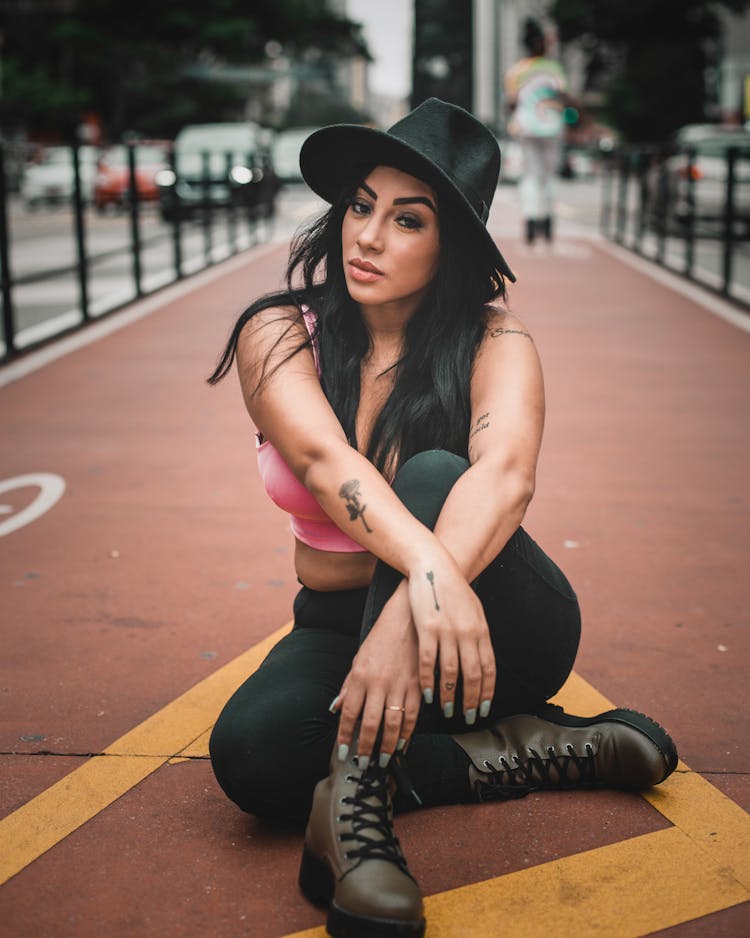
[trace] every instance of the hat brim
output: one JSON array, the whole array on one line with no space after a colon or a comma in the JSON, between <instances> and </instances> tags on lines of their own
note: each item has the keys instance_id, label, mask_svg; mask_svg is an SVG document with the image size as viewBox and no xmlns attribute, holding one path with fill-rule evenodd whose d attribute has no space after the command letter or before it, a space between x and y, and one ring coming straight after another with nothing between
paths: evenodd
<instances>
[{"instance_id":1,"label":"hat brim","mask_svg":"<svg viewBox=\"0 0 750 938\"><path fill-rule=\"evenodd\" d=\"M440 195L448 196L461 211L467 223L487 245L491 250L498 270L513 283L516 278L486 227L470 203L446 173L410 145L383 131L359 125L340 124L323 128L310 135L301 148L299 162L302 175L309 187L326 201L332 203L340 199L346 190L359 180L356 175L362 169L379 165L391 165L423 179L435 188Z\"/></svg>"}]
</instances>

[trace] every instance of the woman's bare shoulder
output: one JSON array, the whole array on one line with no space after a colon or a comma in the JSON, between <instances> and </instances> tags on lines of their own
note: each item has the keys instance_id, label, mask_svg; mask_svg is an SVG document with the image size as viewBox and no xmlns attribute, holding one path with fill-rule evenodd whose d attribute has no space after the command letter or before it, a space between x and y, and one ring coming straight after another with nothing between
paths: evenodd
<instances>
[{"instance_id":1,"label":"woman's bare shoulder","mask_svg":"<svg viewBox=\"0 0 750 938\"><path fill-rule=\"evenodd\" d=\"M303 338L306 332L301 314L298 308L291 304L265 307L254 314L243 327L239 337L237 351L239 358L258 351L267 352L280 343L289 340L297 343Z\"/></svg>"},{"instance_id":2,"label":"woman's bare shoulder","mask_svg":"<svg viewBox=\"0 0 750 938\"><path fill-rule=\"evenodd\" d=\"M523 321L516 314L504 309L489 305L486 309L487 316L486 320L485 341L507 335L516 335L532 339L530 331Z\"/></svg>"}]
</instances>

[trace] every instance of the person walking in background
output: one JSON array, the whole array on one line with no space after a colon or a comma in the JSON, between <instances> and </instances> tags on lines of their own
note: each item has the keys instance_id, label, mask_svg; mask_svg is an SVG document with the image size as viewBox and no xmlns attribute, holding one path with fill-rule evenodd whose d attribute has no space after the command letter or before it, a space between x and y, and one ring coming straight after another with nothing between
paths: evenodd
<instances>
[{"instance_id":1,"label":"person walking in background","mask_svg":"<svg viewBox=\"0 0 750 938\"><path fill-rule=\"evenodd\" d=\"M644 715L622 708L584 719L547 703L567 679L576 656L580 632L579 600L562 571L520 525L533 491L544 418L544 389L538 352L526 325L505 307L506 282L516 279L486 227L501 164L495 136L466 110L432 97L386 131L354 125L331 125L309 136L299 156L303 178L331 207L294 240L284 290L258 298L239 316L210 382L215 385L236 363L245 403L257 433L259 474L270 498L290 515L298 581L293 628L226 703L211 733L210 754L218 784L240 808L259 817L307 825L298 882L308 899L329 906L327 930L338 938L420 938L425 927L422 899L392 826L394 810L510 798L540 789L641 788L659 783L675 769L678 753L664 729Z\"/></svg>"},{"instance_id":2,"label":"person walking in background","mask_svg":"<svg viewBox=\"0 0 750 938\"><path fill-rule=\"evenodd\" d=\"M553 237L554 205L554 183L559 164L562 137L564 129L563 109L567 100L567 81L562 67L559 62L546 56L547 41L539 21L527 17L521 39L529 55L516 63L505 75L506 102L512 112L508 127L509 133L520 141L522 153L522 166L519 189L526 244L533 244L537 235L542 235L549 243Z\"/></svg>"}]
</instances>

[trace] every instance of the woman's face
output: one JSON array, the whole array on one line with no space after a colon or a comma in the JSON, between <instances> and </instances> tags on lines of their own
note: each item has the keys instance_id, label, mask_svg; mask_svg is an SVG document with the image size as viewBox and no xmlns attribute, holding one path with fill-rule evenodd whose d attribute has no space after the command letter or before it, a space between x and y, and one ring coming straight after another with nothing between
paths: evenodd
<instances>
[{"instance_id":1,"label":"woman's face","mask_svg":"<svg viewBox=\"0 0 750 938\"><path fill-rule=\"evenodd\" d=\"M394 305L409 314L417 307L437 271L439 252L439 232L436 194L430 186L417 178L392 167L378 166L365 178L356 191L344 217L342 228L342 256L347 287L352 298L362 306Z\"/></svg>"}]
</instances>

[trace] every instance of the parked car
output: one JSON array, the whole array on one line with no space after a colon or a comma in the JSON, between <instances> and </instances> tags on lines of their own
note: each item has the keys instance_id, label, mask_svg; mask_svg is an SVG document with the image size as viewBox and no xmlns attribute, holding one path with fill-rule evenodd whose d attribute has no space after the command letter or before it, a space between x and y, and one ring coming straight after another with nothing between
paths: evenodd
<instances>
[{"instance_id":1,"label":"parked car","mask_svg":"<svg viewBox=\"0 0 750 938\"><path fill-rule=\"evenodd\" d=\"M667 232L684 230L692 216L696 236L719 236L723 233L726 199L728 151L731 146L738 149L734 176L735 180L733 206L735 237L750 238L750 132L738 127L716 129L712 135L705 135L701 124L701 131L676 139L688 139L690 143L680 145L676 152L668 153L654 163L648 172L647 187L649 202L649 216L652 227L662 227Z\"/></svg>"},{"instance_id":2,"label":"parked car","mask_svg":"<svg viewBox=\"0 0 750 938\"><path fill-rule=\"evenodd\" d=\"M74 173L72 147L55 145L45 148L40 159L32 162L26 166L20 188L21 197L27 209L32 210L42 205L58 205L72 202L74 190ZM79 166L82 198L85 204L91 202L99 152L97 147L85 145L79 148Z\"/></svg>"},{"instance_id":3,"label":"parked car","mask_svg":"<svg viewBox=\"0 0 750 938\"><path fill-rule=\"evenodd\" d=\"M110 205L120 210L128 204L130 196L130 173L128 153L128 147L124 145L116 145L105 151L100 160L93 190L93 200L97 211L104 212ZM159 188L156 183L155 178L158 172L169 167L169 141L144 141L134 144L136 190L139 201L156 202L159 198Z\"/></svg>"},{"instance_id":4,"label":"parked car","mask_svg":"<svg viewBox=\"0 0 750 938\"><path fill-rule=\"evenodd\" d=\"M319 128L311 126L310 127L292 128L281 130L276 134L271 146L271 153L274 169L280 184L303 182L303 178L299 166L299 156L302 145L309 135Z\"/></svg>"},{"instance_id":5,"label":"parked car","mask_svg":"<svg viewBox=\"0 0 750 938\"><path fill-rule=\"evenodd\" d=\"M156 176L162 218L168 222L178 217L189 217L198 210L233 206L257 209L260 215L267 217L273 214L278 184L274 173L265 132L256 124L249 122L230 122L186 126L177 135L174 142L175 170L161 170Z\"/></svg>"}]
</instances>

